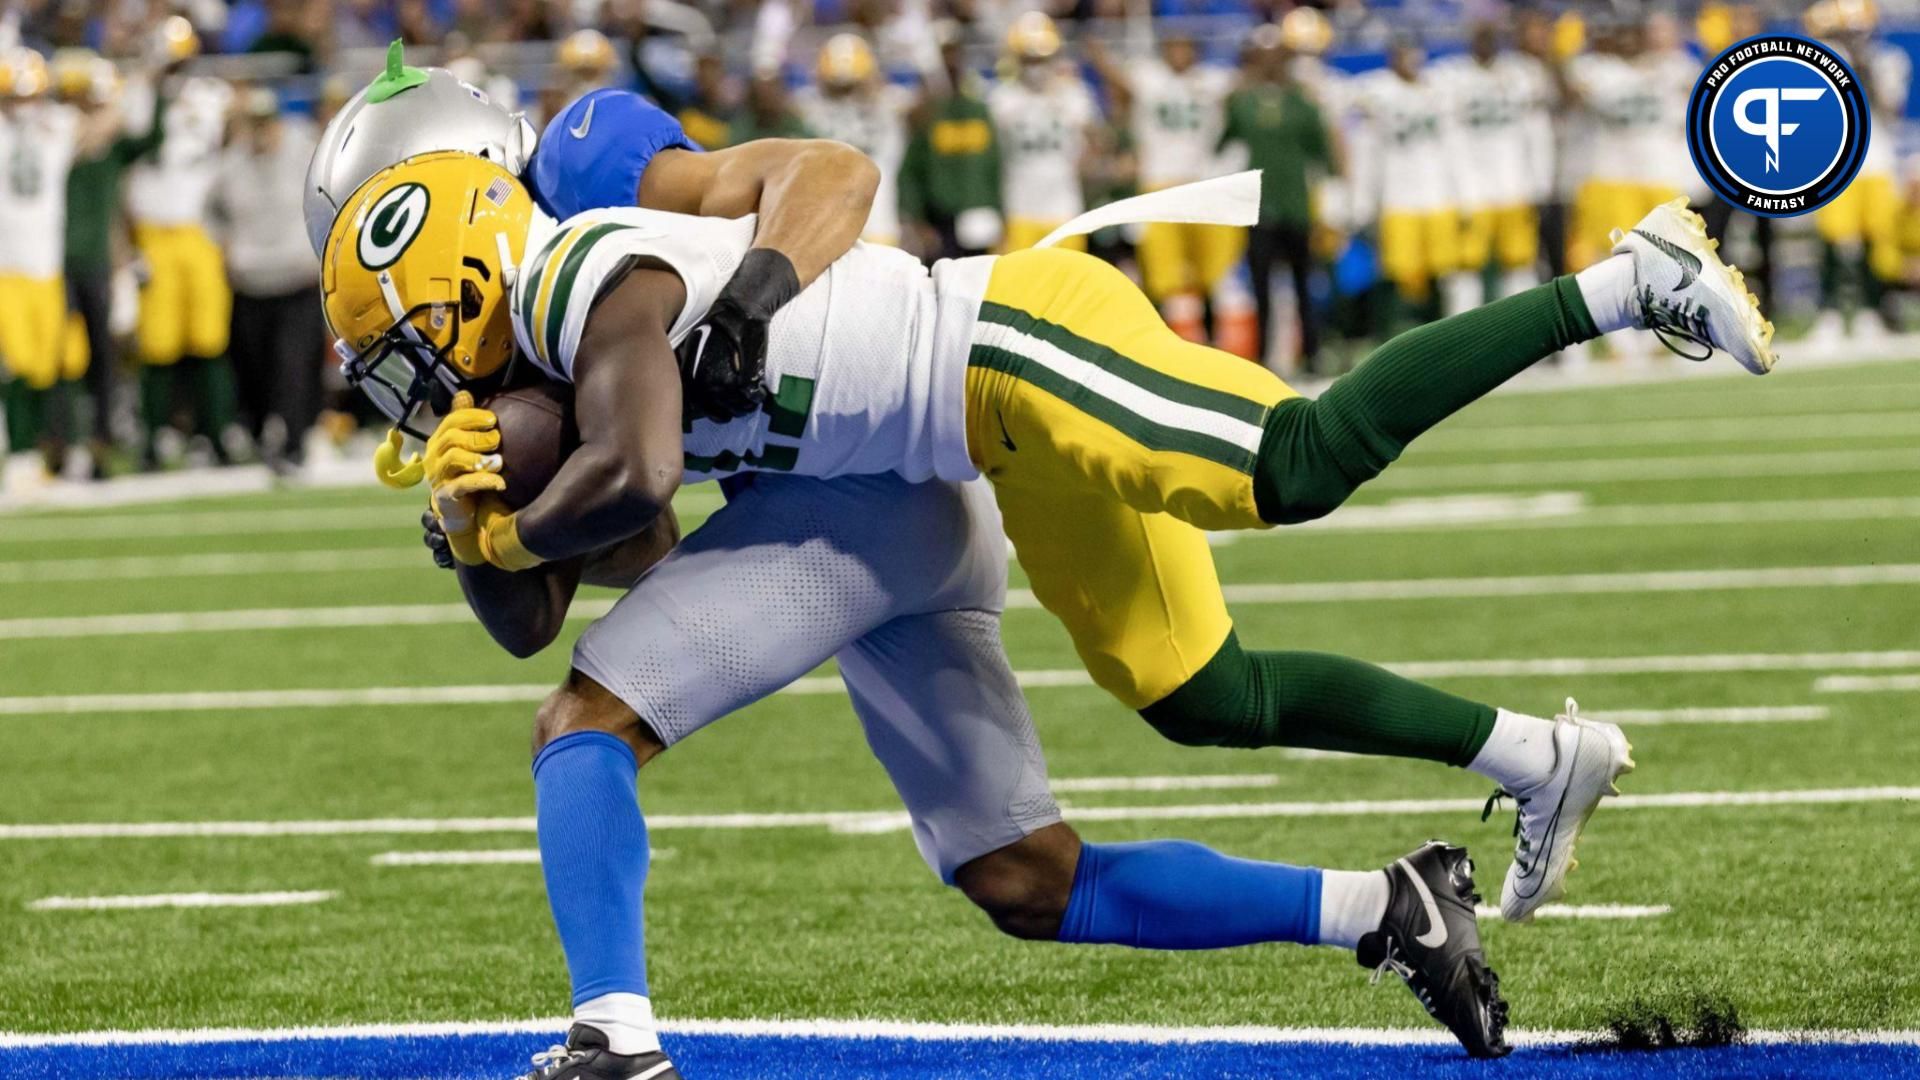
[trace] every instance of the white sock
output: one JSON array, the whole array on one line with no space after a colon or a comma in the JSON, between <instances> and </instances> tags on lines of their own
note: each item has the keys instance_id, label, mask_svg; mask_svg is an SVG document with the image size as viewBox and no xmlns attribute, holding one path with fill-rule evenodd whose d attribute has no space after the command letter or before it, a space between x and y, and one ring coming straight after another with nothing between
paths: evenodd
<instances>
[{"instance_id":1,"label":"white sock","mask_svg":"<svg viewBox=\"0 0 1920 1080\"><path fill-rule=\"evenodd\" d=\"M1477 755L1467 766L1469 770L1491 779L1508 792L1524 791L1550 776L1557 760L1553 722L1499 708L1493 731Z\"/></svg>"},{"instance_id":2,"label":"white sock","mask_svg":"<svg viewBox=\"0 0 1920 1080\"><path fill-rule=\"evenodd\" d=\"M1353 949L1362 935L1378 929L1384 917L1389 897L1389 884L1385 871L1358 872L1323 869L1318 934L1318 944Z\"/></svg>"},{"instance_id":3,"label":"white sock","mask_svg":"<svg viewBox=\"0 0 1920 1080\"><path fill-rule=\"evenodd\" d=\"M1501 275L1499 281L1500 297L1515 295L1539 284L1538 274L1531 268L1505 270Z\"/></svg>"},{"instance_id":4,"label":"white sock","mask_svg":"<svg viewBox=\"0 0 1920 1080\"><path fill-rule=\"evenodd\" d=\"M574 1021L592 1026L607 1036L611 1052L622 1055L642 1054L661 1050L649 997L628 993L610 993L584 1001L575 1007L573 1017Z\"/></svg>"},{"instance_id":5,"label":"white sock","mask_svg":"<svg viewBox=\"0 0 1920 1080\"><path fill-rule=\"evenodd\" d=\"M1480 273L1475 272L1457 272L1446 275L1442 280L1443 312L1450 316L1481 306L1485 301L1484 289Z\"/></svg>"},{"instance_id":6,"label":"white sock","mask_svg":"<svg viewBox=\"0 0 1920 1080\"><path fill-rule=\"evenodd\" d=\"M1632 308L1635 279L1632 258L1627 253L1611 256L1575 274L1576 282L1597 328L1602 334L1636 326Z\"/></svg>"}]
</instances>

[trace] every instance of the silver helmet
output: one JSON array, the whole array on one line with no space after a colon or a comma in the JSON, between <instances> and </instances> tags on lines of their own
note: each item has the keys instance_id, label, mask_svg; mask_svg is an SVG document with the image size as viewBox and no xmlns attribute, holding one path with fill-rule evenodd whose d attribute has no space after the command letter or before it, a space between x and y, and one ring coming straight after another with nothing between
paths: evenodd
<instances>
[{"instance_id":1,"label":"silver helmet","mask_svg":"<svg viewBox=\"0 0 1920 1080\"><path fill-rule=\"evenodd\" d=\"M398 41L389 52L387 70L345 104L324 130L307 172L304 202L305 223L316 256L322 254L339 208L358 186L380 170L415 155L440 150L461 150L493 160L519 176L533 154L537 135L523 113L511 112L491 100L488 95L445 69L404 67Z\"/></svg>"}]
</instances>

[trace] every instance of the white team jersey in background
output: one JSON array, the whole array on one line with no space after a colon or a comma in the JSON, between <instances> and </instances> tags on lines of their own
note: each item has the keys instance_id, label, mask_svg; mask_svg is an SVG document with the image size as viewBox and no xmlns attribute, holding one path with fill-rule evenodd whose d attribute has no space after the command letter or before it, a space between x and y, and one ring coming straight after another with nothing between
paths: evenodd
<instances>
[{"instance_id":1,"label":"white team jersey in background","mask_svg":"<svg viewBox=\"0 0 1920 1080\"><path fill-rule=\"evenodd\" d=\"M943 261L929 274L916 258L893 248L859 243L775 315L770 327L765 380L773 395L762 411L724 423L696 419L684 435L688 483L744 471L777 471L817 477L894 472L911 481L977 476L968 456L964 426L965 375L970 338L993 259L989 257ZM752 243L755 219L698 218L637 208L588 211L533 237L512 297L516 336L523 352L554 377L571 383L575 355L594 299L639 257L655 260L673 269L686 287L686 302L669 334L676 346L690 336Z\"/></svg>"},{"instance_id":2,"label":"white team jersey in background","mask_svg":"<svg viewBox=\"0 0 1920 1080\"><path fill-rule=\"evenodd\" d=\"M1864 175L1893 175L1896 171L1898 136L1904 104L1907 100L1912 74L1912 62L1908 52L1898 47L1876 41L1869 48L1868 70L1860 75L1867 86L1871 120L1868 150L1861 170Z\"/></svg>"},{"instance_id":3,"label":"white team jersey in background","mask_svg":"<svg viewBox=\"0 0 1920 1080\"><path fill-rule=\"evenodd\" d=\"M1124 66L1132 99L1131 120L1141 188L1154 189L1217 175L1217 148L1224 121L1224 100L1233 87L1234 75L1228 69L1198 64L1178 73L1159 58L1130 59Z\"/></svg>"},{"instance_id":4,"label":"white team jersey in background","mask_svg":"<svg viewBox=\"0 0 1920 1080\"><path fill-rule=\"evenodd\" d=\"M1434 64L1432 79L1444 87L1453 108L1452 171L1459 185L1461 205L1469 209L1489 209L1533 203L1543 198L1551 179L1551 130L1545 112L1545 74L1531 58L1502 53L1486 64L1464 55Z\"/></svg>"},{"instance_id":5,"label":"white team jersey in background","mask_svg":"<svg viewBox=\"0 0 1920 1080\"><path fill-rule=\"evenodd\" d=\"M1693 88L1701 75L1702 64L1684 49L1676 48L1662 52L1645 54L1636 60L1647 86L1658 95L1659 115L1642 130L1639 151L1644 181L1687 194L1697 204L1710 197L1710 189L1693 164L1686 134L1686 107Z\"/></svg>"},{"instance_id":6,"label":"white team jersey in background","mask_svg":"<svg viewBox=\"0 0 1920 1080\"><path fill-rule=\"evenodd\" d=\"M1644 161L1649 141L1656 138L1672 104L1667 88L1655 85L1635 63L1613 54L1589 53L1572 58L1568 64L1568 78L1583 97L1583 179L1619 183L1667 183L1672 179L1663 165Z\"/></svg>"},{"instance_id":7,"label":"white team jersey in background","mask_svg":"<svg viewBox=\"0 0 1920 1080\"><path fill-rule=\"evenodd\" d=\"M64 249L68 174L73 161L81 118L74 108L45 100L19 106L10 117L0 117L0 239L0 271L43 280L62 277L64 271Z\"/></svg>"},{"instance_id":8,"label":"white team jersey in background","mask_svg":"<svg viewBox=\"0 0 1920 1080\"><path fill-rule=\"evenodd\" d=\"M129 214L136 223L162 225L206 225L209 200L218 177L219 161L234 90L224 81L203 76L184 79L164 116L165 138L156 152L130 170L127 192ZM128 116L151 116L153 87L138 82L129 87Z\"/></svg>"},{"instance_id":9,"label":"white team jersey in background","mask_svg":"<svg viewBox=\"0 0 1920 1080\"><path fill-rule=\"evenodd\" d=\"M1361 213L1426 212L1460 206L1453 166L1451 108L1445 89L1430 71L1423 71L1417 79L1408 81L1389 70L1379 70L1356 81L1362 121L1355 151L1353 196Z\"/></svg>"},{"instance_id":10,"label":"white team jersey in background","mask_svg":"<svg viewBox=\"0 0 1920 1080\"><path fill-rule=\"evenodd\" d=\"M1087 127L1099 114L1089 90L1076 75L1061 73L1038 91L1017 80L998 83L988 92L987 103L997 131L1002 162L1004 216L1044 222L1061 222L1079 215L1085 208L1080 171Z\"/></svg>"},{"instance_id":11,"label":"white team jersey in background","mask_svg":"<svg viewBox=\"0 0 1920 1080\"><path fill-rule=\"evenodd\" d=\"M837 97L825 94L814 87L804 88L793 97L796 113L815 136L849 144L875 161L880 173L880 183L862 236L889 243L897 241L901 233L898 216L898 180L908 140L906 114L912 106L912 94L901 87L885 84L864 91Z\"/></svg>"}]
</instances>

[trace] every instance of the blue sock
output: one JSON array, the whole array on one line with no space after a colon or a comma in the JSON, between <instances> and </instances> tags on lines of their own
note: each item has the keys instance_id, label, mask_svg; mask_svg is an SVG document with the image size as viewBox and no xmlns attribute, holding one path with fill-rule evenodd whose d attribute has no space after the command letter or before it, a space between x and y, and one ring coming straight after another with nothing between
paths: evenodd
<instances>
[{"instance_id":1,"label":"blue sock","mask_svg":"<svg viewBox=\"0 0 1920 1080\"><path fill-rule=\"evenodd\" d=\"M649 863L648 835L637 801L637 759L622 740L605 732L574 732L551 741L533 762L538 840L550 907L567 960L575 1005L608 993L648 995L643 936L643 894Z\"/></svg>"},{"instance_id":2,"label":"blue sock","mask_svg":"<svg viewBox=\"0 0 1920 1080\"><path fill-rule=\"evenodd\" d=\"M1138 948L1180 950L1221 948L1263 942L1318 943L1322 877L1320 870L1229 857L1190 841L1152 841L1103 845L1083 844L1059 938L1062 942L1116 944Z\"/></svg>"}]
</instances>

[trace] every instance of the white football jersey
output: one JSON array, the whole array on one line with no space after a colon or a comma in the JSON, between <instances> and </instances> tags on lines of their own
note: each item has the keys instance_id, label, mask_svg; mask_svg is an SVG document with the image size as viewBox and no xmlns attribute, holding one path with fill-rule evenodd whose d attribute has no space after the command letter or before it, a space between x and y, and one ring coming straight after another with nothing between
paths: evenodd
<instances>
[{"instance_id":1,"label":"white football jersey","mask_svg":"<svg viewBox=\"0 0 1920 1080\"><path fill-rule=\"evenodd\" d=\"M967 453L964 425L964 386L969 342L993 259L989 257L943 261L929 273L916 258L894 248L859 243L775 315L770 326L765 380L772 394L762 411L724 423L696 419L686 430L684 471L688 482L763 469L818 477L894 472L912 481L976 476ZM669 266L686 286L686 301L669 334L676 346L692 334L752 243L755 219L699 218L637 208L592 210L534 234L512 296L515 331L521 350L552 377L571 382L576 351L595 299L642 256Z\"/></svg>"},{"instance_id":2,"label":"white football jersey","mask_svg":"<svg viewBox=\"0 0 1920 1080\"><path fill-rule=\"evenodd\" d=\"M797 115L814 135L852 145L873 160L880 171L880 181L863 235L868 239L891 243L898 240L900 233L898 214L898 180L908 140L906 114L912 106L912 94L901 87L884 84L870 90L838 97L824 94L814 87L805 88L793 97Z\"/></svg>"},{"instance_id":3,"label":"white football jersey","mask_svg":"<svg viewBox=\"0 0 1920 1080\"><path fill-rule=\"evenodd\" d=\"M44 100L20 106L10 117L0 117L0 238L0 271L44 280L62 277L63 271L68 176L74 157L80 122L76 109Z\"/></svg>"},{"instance_id":4,"label":"white football jersey","mask_svg":"<svg viewBox=\"0 0 1920 1080\"><path fill-rule=\"evenodd\" d=\"M1037 90L1017 80L998 83L988 92L987 103L997 131L1002 162L1004 216L1043 222L1062 222L1077 216L1085 209L1079 166L1086 148L1086 129L1098 116L1098 109L1084 83L1077 76L1062 73Z\"/></svg>"},{"instance_id":5,"label":"white football jersey","mask_svg":"<svg viewBox=\"0 0 1920 1080\"><path fill-rule=\"evenodd\" d=\"M214 78L190 77L180 85L164 116L165 137L157 151L130 170L127 195L129 214L136 223L163 225L205 225L212 191L217 181L221 151L234 92L228 83ZM129 104L129 116L151 115L150 97L146 102Z\"/></svg>"},{"instance_id":6,"label":"white football jersey","mask_svg":"<svg viewBox=\"0 0 1920 1080\"><path fill-rule=\"evenodd\" d=\"M1637 64L1613 54L1589 53L1572 58L1567 66L1569 80L1577 89L1583 101L1585 178L1597 181L1623 183L1671 182L1664 165L1644 161L1649 143L1657 139L1674 103L1671 88L1656 84ZM1684 111L1684 94L1677 101Z\"/></svg>"},{"instance_id":7,"label":"white football jersey","mask_svg":"<svg viewBox=\"0 0 1920 1080\"><path fill-rule=\"evenodd\" d=\"M1353 196L1363 221L1371 213L1426 212L1459 206L1460 198L1455 179L1451 107L1445 87L1427 70L1410 82L1387 69L1361 77L1358 95L1361 122L1355 149Z\"/></svg>"},{"instance_id":8,"label":"white football jersey","mask_svg":"<svg viewBox=\"0 0 1920 1080\"><path fill-rule=\"evenodd\" d=\"M1159 58L1130 59L1124 66L1132 99L1131 122L1141 187L1151 189L1216 176L1217 147L1224 122L1224 102L1235 78L1228 69L1198 64L1178 73Z\"/></svg>"},{"instance_id":9,"label":"white football jersey","mask_svg":"<svg viewBox=\"0 0 1920 1080\"><path fill-rule=\"evenodd\" d=\"M1432 78L1446 87L1453 109L1452 172L1458 181L1462 205L1477 210L1529 204L1543 198L1551 179L1551 141L1551 132L1545 111L1547 74L1531 58L1501 53L1485 64L1465 54L1435 64Z\"/></svg>"}]
</instances>

